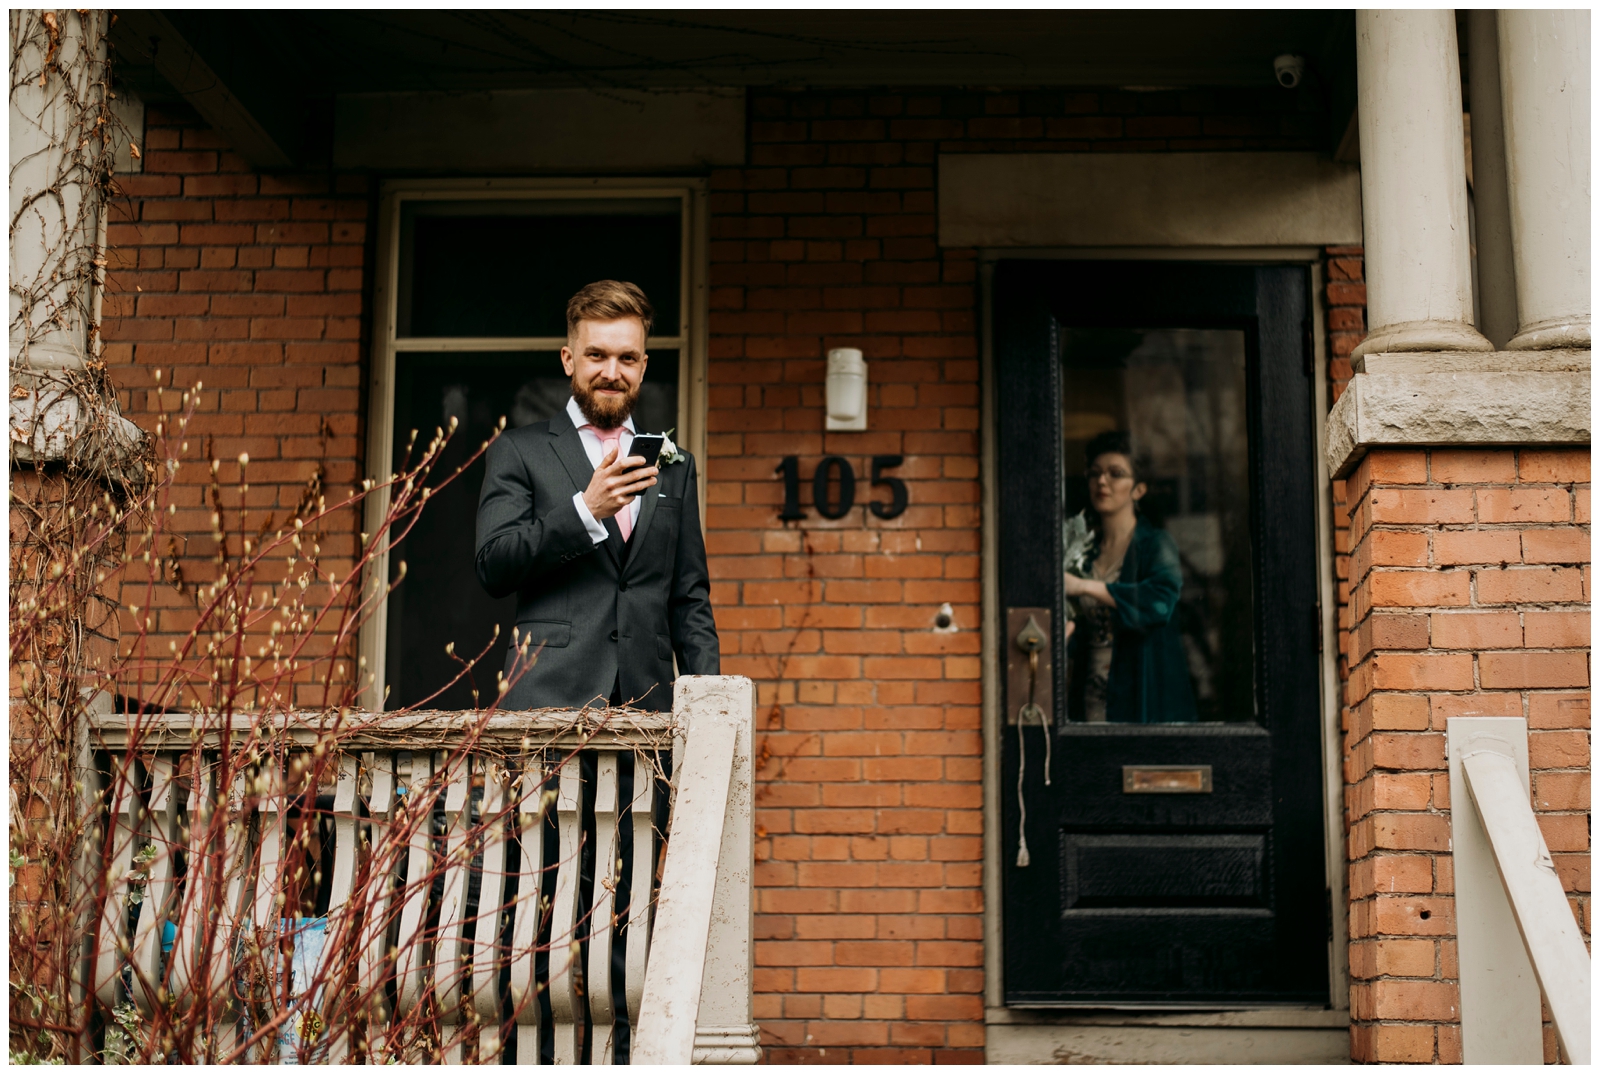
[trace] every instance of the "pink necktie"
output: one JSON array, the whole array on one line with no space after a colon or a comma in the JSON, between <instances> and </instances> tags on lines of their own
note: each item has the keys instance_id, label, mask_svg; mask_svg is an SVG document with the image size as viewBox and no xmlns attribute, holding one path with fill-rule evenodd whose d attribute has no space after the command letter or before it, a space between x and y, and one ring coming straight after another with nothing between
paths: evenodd
<instances>
[{"instance_id":1,"label":"pink necktie","mask_svg":"<svg viewBox=\"0 0 1600 1074\"><path fill-rule=\"evenodd\" d=\"M613 449L620 452L621 427L610 430L603 430L589 423L583 427L592 430L600 441L602 462ZM614 516L622 538L626 542L630 538L632 528L631 505L625 506Z\"/></svg>"}]
</instances>

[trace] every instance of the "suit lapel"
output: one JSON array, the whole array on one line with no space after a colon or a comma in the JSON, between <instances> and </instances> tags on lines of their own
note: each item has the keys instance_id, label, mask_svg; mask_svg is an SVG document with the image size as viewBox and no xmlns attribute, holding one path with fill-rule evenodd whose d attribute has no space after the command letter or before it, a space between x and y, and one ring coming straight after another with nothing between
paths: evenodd
<instances>
[{"instance_id":1,"label":"suit lapel","mask_svg":"<svg viewBox=\"0 0 1600 1074\"><path fill-rule=\"evenodd\" d=\"M579 434L564 408L551 417L549 427L555 453L562 463L573 483L576 492L586 491L595 469L590 463ZM620 570L624 545L614 519L608 518L602 522L608 533L608 539L603 543L614 567Z\"/></svg>"}]
</instances>

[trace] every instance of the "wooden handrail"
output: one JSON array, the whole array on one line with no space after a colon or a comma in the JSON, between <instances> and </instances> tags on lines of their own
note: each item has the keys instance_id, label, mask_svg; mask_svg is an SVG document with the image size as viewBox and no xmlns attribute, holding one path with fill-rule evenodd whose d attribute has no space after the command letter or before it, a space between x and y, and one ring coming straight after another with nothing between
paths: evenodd
<instances>
[{"instance_id":1,"label":"wooden handrail","mask_svg":"<svg viewBox=\"0 0 1600 1074\"><path fill-rule=\"evenodd\" d=\"M1529 801L1525 720L1520 718L1466 717L1449 719L1452 819L1464 1058L1467 1063L1542 1063L1540 992L1549 1006L1562 1055L1568 1063L1588 1065L1590 1057L1590 958Z\"/></svg>"},{"instance_id":2,"label":"wooden handrail","mask_svg":"<svg viewBox=\"0 0 1600 1074\"><path fill-rule=\"evenodd\" d=\"M91 741L96 748L118 748L133 739L145 750L183 748L197 742L215 746L225 731L237 741L257 730L286 735L302 746L314 744L320 736L338 732L341 749L437 749L456 744L464 731L471 729L485 746L504 748L535 734L538 747L631 744L648 735L665 739L679 725L674 713L623 709L606 709L504 711L486 715L474 712L424 711L389 713L356 710L277 713L114 713L93 715L90 719Z\"/></svg>"},{"instance_id":3,"label":"wooden handrail","mask_svg":"<svg viewBox=\"0 0 1600 1074\"><path fill-rule=\"evenodd\" d=\"M1511 759L1499 753L1484 751L1465 756L1462 761L1468 785L1493 851L1500 875L1531 963L1551 1012L1560 1045L1572 1064L1587 1065L1590 1060L1590 959L1536 819Z\"/></svg>"}]
</instances>

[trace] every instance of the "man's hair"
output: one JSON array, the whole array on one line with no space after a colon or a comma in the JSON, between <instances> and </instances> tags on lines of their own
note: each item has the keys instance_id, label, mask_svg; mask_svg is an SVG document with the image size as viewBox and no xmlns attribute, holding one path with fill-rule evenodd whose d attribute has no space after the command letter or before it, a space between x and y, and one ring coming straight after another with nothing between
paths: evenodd
<instances>
[{"instance_id":1,"label":"man's hair","mask_svg":"<svg viewBox=\"0 0 1600 1074\"><path fill-rule=\"evenodd\" d=\"M634 283L612 280L600 280L585 286L569 300L566 310L566 319L569 338L575 337L579 323L585 320L610 321L628 317L638 317L642 322L647 338L653 324L653 309L643 291Z\"/></svg>"}]
</instances>

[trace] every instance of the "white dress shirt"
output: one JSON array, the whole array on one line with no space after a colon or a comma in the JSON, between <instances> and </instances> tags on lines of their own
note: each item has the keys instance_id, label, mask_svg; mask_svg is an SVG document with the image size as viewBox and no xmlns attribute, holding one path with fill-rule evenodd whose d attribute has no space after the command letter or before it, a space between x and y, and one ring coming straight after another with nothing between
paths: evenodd
<instances>
[{"instance_id":1,"label":"white dress shirt","mask_svg":"<svg viewBox=\"0 0 1600 1074\"><path fill-rule=\"evenodd\" d=\"M585 428L589 423L574 399L570 397L565 410L578 432L591 466L598 470L603 458L601 441L592 428ZM610 534L600 521L596 520L584 501L584 495L581 491L574 495L573 502L580 518L595 544L603 543ZM630 417L623 423L619 448L620 455L626 457L635 433L634 420ZM641 502L638 496L621 510L630 512L629 520L636 528Z\"/></svg>"}]
</instances>

